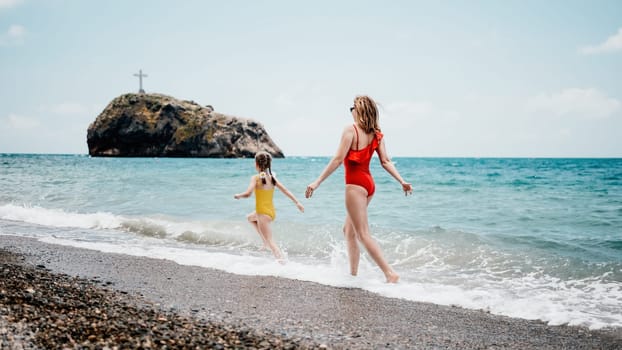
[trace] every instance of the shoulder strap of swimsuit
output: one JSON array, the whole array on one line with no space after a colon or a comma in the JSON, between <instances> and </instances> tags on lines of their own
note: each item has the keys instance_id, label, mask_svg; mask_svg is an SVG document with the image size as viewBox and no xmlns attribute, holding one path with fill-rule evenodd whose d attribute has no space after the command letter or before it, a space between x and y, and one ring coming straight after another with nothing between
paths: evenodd
<instances>
[{"instance_id":1,"label":"shoulder strap of swimsuit","mask_svg":"<svg viewBox=\"0 0 622 350\"><path fill-rule=\"evenodd\" d=\"M358 147L359 143L358 132L355 124L353 124L353 127L355 131L356 135L356 149L354 150L358 150L360 148Z\"/></svg>"}]
</instances>

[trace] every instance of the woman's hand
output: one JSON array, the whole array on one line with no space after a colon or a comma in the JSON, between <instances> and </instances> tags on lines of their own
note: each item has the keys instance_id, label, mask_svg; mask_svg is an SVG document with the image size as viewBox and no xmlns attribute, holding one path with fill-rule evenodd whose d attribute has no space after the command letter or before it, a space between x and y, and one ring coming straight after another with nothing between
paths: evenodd
<instances>
[{"instance_id":1,"label":"woman's hand","mask_svg":"<svg viewBox=\"0 0 622 350\"><path fill-rule=\"evenodd\" d=\"M404 191L405 195L405 196L412 195L413 191L412 185L409 183L404 182L402 183L401 183L403 191Z\"/></svg>"},{"instance_id":2,"label":"woman's hand","mask_svg":"<svg viewBox=\"0 0 622 350\"><path fill-rule=\"evenodd\" d=\"M308 185L305 194L305 198L310 198L313 194L314 190L320 185L316 182L318 181L315 181Z\"/></svg>"}]
</instances>

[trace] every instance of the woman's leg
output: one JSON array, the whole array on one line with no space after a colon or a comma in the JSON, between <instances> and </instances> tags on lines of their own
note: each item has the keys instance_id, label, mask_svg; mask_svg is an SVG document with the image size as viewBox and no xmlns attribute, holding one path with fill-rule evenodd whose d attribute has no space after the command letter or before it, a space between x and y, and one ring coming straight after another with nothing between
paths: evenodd
<instances>
[{"instance_id":1,"label":"woman's leg","mask_svg":"<svg viewBox=\"0 0 622 350\"><path fill-rule=\"evenodd\" d=\"M278 247L275 243L272 238L272 233L270 224L272 220L268 215L258 214L257 217L258 230L265 240L265 241L268 246L272 251L274 255L278 260L282 260L282 255Z\"/></svg>"},{"instance_id":2,"label":"woman's leg","mask_svg":"<svg viewBox=\"0 0 622 350\"><path fill-rule=\"evenodd\" d=\"M367 192L363 187L355 185L346 185L346 208L353 227L358 239L362 242L369 254L381 269L385 275L387 282L394 283L398 281L399 277L384 258L380 247L370 234L369 229L367 213L367 208L368 202Z\"/></svg>"},{"instance_id":3,"label":"woman's leg","mask_svg":"<svg viewBox=\"0 0 622 350\"><path fill-rule=\"evenodd\" d=\"M353 226L352 221L347 214L343 229L343 230L347 246L351 275L356 276L358 272L358 269L360 257L360 250L357 239L355 230Z\"/></svg>"}]
</instances>

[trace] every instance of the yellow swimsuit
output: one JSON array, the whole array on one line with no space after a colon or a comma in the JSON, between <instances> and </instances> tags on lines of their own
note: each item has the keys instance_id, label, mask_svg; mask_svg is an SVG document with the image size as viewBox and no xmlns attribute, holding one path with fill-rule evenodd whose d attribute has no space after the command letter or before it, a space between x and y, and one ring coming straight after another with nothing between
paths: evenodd
<instances>
[{"instance_id":1,"label":"yellow swimsuit","mask_svg":"<svg viewBox=\"0 0 622 350\"><path fill-rule=\"evenodd\" d=\"M274 221L276 214L275 209L273 203L273 198L274 188L270 189L261 189L262 183L258 178L258 183L255 190L256 208L256 213L261 214L268 215Z\"/></svg>"}]
</instances>

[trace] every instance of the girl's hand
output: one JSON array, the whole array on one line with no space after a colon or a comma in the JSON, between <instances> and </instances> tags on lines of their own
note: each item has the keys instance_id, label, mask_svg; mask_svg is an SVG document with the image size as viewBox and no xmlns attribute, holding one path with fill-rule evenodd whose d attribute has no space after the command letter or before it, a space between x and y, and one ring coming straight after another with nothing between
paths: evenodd
<instances>
[{"instance_id":1,"label":"girl's hand","mask_svg":"<svg viewBox=\"0 0 622 350\"><path fill-rule=\"evenodd\" d=\"M308 185L305 194L305 198L309 198L312 197L314 190L320 185L315 181Z\"/></svg>"},{"instance_id":2,"label":"girl's hand","mask_svg":"<svg viewBox=\"0 0 622 350\"><path fill-rule=\"evenodd\" d=\"M402 188L405 194L405 196L412 195L413 191L412 185L409 183L403 182L402 184Z\"/></svg>"},{"instance_id":3,"label":"girl's hand","mask_svg":"<svg viewBox=\"0 0 622 350\"><path fill-rule=\"evenodd\" d=\"M301 203L297 201L296 204L297 208L302 212L304 213L304 207Z\"/></svg>"},{"instance_id":4,"label":"girl's hand","mask_svg":"<svg viewBox=\"0 0 622 350\"><path fill-rule=\"evenodd\" d=\"M242 196L239 194L235 194L234 197L236 199L240 199Z\"/></svg>"}]
</instances>

